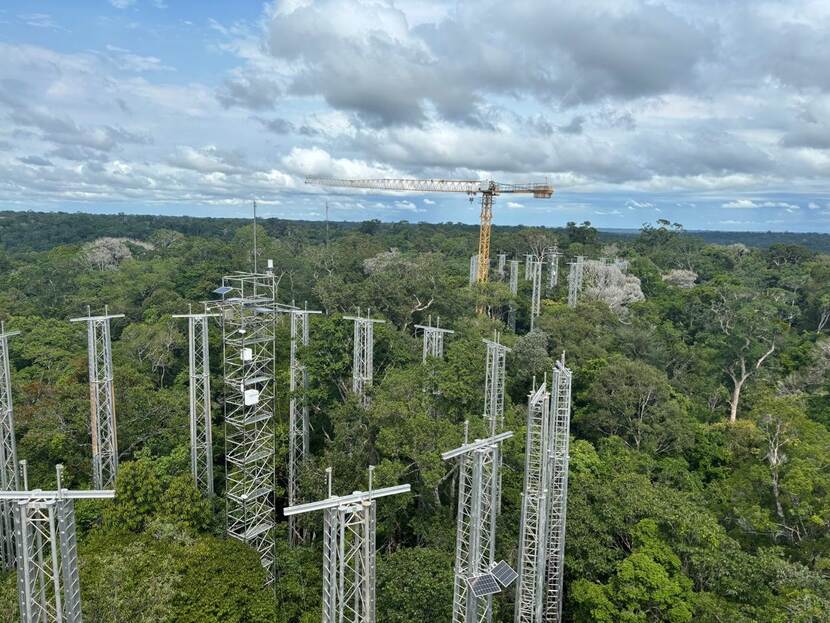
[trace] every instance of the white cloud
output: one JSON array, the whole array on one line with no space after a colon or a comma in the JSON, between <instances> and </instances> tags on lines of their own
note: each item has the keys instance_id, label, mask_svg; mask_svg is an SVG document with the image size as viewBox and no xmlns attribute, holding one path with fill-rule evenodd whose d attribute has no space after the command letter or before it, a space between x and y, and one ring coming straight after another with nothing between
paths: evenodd
<instances>
[{"instance_id":1,"label":"white cloud","mask_svg":"<svg viewBox=\"0 0 830 623\"><path fill-rule=\"evenodd\" d=\"M427 198L424 198L422 202L426 205L432 206L430 205L436 205L436 202L431 200Z\"/></svg>"},{"instance_id":2,"label":"white cloud","mask_svg":"<svg viewBox=\"0 0 830 623\"><path fill-rule=\"evenodd\" d=\"M784 208L789 212L793 212L799 210L800 206L786 202L780 201L758 201L740 198L726 203L723 203L721 207L729 209L746 209L769 208Z\"/></svg>"},{"instance_id":3,"label":"white cloud","mask_svg":"<svg viewBox=\"0 0 830 623\"><path fill-rule=\"evenodd\" d=\"M136 0L109 0L110 4L114 7L118 9L125 9L135 4Z\"/></svg>"},{"instance_id":4,"label":"white cloud","mask_svg":"<svg viewBox=\"0 0 830 623\"><path fill-rule=\"evenodd\" d=\"M508 207L506 208L515 209L519 209L524 208L524 204L512 201L508 201L506 205Z\"/></svg>"}]
</instances>

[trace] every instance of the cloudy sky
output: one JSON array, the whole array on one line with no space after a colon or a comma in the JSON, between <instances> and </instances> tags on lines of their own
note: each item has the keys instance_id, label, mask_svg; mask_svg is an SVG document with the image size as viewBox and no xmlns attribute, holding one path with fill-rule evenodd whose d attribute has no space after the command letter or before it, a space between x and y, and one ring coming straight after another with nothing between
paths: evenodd
<instances>
[{"instance_id":1,"label":"cloudy sky","mask_svg":"<svg viewBox=\"0 0 830 623\"><path fill-rule=\"evenodd\" d=\"M695 229L830 231L830 3L826 0L746 1L535 0L459 2L432 0L286 0L273 3L215 0L5 0L0 6L0 208L225 216L249 214L251 198L259 199L261 215L321 219L327 199L333 220L477 221L477 207L458 195L385 195L315 189L302 183L306 175L349 177L445 177L512 182L550 180L558 190L552 200L500 196L495 207L495 223L555 225L586 220L603 227L636 227L663 217Z\"/></svg>"}]
</instances>

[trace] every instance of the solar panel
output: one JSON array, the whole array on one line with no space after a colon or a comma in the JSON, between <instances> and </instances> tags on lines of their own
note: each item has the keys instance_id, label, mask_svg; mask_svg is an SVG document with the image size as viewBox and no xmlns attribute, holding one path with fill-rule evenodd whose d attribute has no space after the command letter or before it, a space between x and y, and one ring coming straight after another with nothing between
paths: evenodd
<instances>
[{"instance_id":1,"label":"solar panel","mask_svg":"<svg viewBox=\"0 0 830 623\"><path fill-rule=\"evenodd\" d=\"M502 560L494 566L491 572L503 587L507 587L517 579L518 573L511 568L509 564Z\"/></svg>"},{"instance_id":2,"label":"solar panel","mask_svg":"<svg viewBox=\"0 0 830 623\"><path fill-rule=\"evenodd\" d=\"M224 295L231 291L232 289L233 288L227 286L223 286L214 290L213 292L220 295Z\"/></svg>"},{"instance_id":3,"label":"solar panel","mask_svg":"<svg viewBox=\"0 0 830 623\"><path fill-rule=\"evenodd\" d=\"M500 592L501 589L494 575L487 573L488 574L479 575L468 579L468 584L475 597L479 598Z\"/></svg>"}]
</instances>

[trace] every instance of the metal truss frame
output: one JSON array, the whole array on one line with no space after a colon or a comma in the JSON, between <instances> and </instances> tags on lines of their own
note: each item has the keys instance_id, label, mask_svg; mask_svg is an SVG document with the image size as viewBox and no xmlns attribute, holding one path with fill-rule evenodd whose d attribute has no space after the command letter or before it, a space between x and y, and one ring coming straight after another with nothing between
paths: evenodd
<instances>
[{"instance_id":1,"label":"metal truss frame","mask_svg":"<svg viewBox=\"0 0 830 623\"><path fill-rule=\"evenodd\" d=\"M470 257L469 278L469 284L472 288L478 280L479 268L478 254L477 254Z\"/></svg>"},{"instance_id":2,"label":"metal truss frame","mask_svg":"<svg viewBox=\"0 0 830 623\"><path fill-rule=\"evenodd\" d=\"M111 331L110 323L112 319L123 318L123 314L111 315L106 307L104 315L92 317L89 307L87 317L72 318L69 322L83 322L87 323L89 381L90 389L93 478L93 486L98 489L110 486L114 486L118 468L118 455L117 432L111 346Z\"/></svg>"},{"instance_id":3,"label":"metal truss frame","mask_svg":"<svg viewBox=\"0 0 830 623\"><path fill-rule=\"evenodd\" d=\"M20 332L6 332L5 322L0 321L0 490L6 491L19 489L19 479L12 394L11 389L11 374L8 339ZM0 552L3 568L10 569L14 567L16 560L14 541L14 505L9 502L0 502Z\"/></svg>"},{"instance_id":4,"label":"metal truss frame","mask_svg":"<svg viewBox=\"0 0 830 623\"><path fill-rule=\"evenodd\" d=\"M504 399L505 375L506 355L512 350L500 343L500 334L494 333L494 340L481 340L487 345L486 358L486 373L484 399L484 417L489 423L490 434L495 435L498 428L503 425Z\"/></svg>"},{"instance_id":5,"label":"metal truss frame","mask_svg":"<svg viewBox=\"0 0 830 623\"><path fill-rule=\"evenodd\" d=\"M570 263L570 268L568 278L568 299L567 303L570 308L576 307L579 295L581 291L583 282L584 260L584 256L577 256L574 261Z\"/></svg>"},{"instance_id":6,"label":"metal truss frame","mask_svg":"<svg viewBox=\"0 0 830 623\"><path fill-rule=\"evenodd\" d=\"M535 318L539 316L541 312L542 271L543 265L543 258L534 261L531 268L532 288L530 322L530 330L533 331L535 322Z\"/></svg>"},{"instance_id":7,"label":"metal truss frame","mask_svg":"<svg viewBox=\"0 0 830 623\"><path fill-rule=\"evenodd\" d=\"M519 264L519 260L510 260L510 270L509 285L511 294L516 295L518 291L518 284Z\"/></svg>"},{"instance_id":8,"label":"metal truss frame","mask_svg":"<svg viewBox=\"0 0 830 623\"><path fill-rule=\"evenodd\" d=\"M368 407L370 401L367 391L373 384L373 371L374 323L385 323L384 320L370 318L370 310L367 309L366 317L361 317L359 308L356 316L344 316L343 320L354 320L353 362L352 390L364 407Z\"/></svg>"},{"instance_id":9,"label":"metal truss frame","mask_svg":"<svg viewBox=\"0 0 830 623\"><path fill-rule=\"evenodd\" d=\"M506 254L504 253L499 253L497 256L497 272L500 279L502 280L505 278Z\"/></svg>"},{"instance_id":10,"label":"metal truss frame","mask_svg":"<svg viewBox=\"0 0 830 623\"><path fill-rule=\"evenodd\" d=\"M548 251L549 265L549 273L548 288L552 289L558 285L559 271L559 259L562 254L554 247Z\"/></svg>"},{"instance_id":11,"label":"metal truss frame","mask_svg":"<svg viewBox=\"0 0 830 623\"><path fill-rule=\"evenodd\" d=\"M414 329L423 331L422 363L426 363L429 357L437 359L443 358L444 335L454 333L454 331L440 327L440 317L437 317L435 327L431 323L431 315L427 325L415 325Z\"/></svg>"}]
</instances>

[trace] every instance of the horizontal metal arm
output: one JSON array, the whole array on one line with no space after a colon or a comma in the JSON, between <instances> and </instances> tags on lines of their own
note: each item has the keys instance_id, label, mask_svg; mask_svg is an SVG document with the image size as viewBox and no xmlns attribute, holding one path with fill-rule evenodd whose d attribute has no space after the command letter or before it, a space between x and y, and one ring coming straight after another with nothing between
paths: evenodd
<instances>
[{"instance_id":1,"label":"horizontal metal arm","mask_svg":"<svg viewBox=\"0 0 830 623\"><path fill-rule=\"evenodd\" d=\"M116 314L114 315L106 315L92 316L72 318L68 321L72 322L81 322L98 321L112 319L123 318L125 314Z\"/></svg>"},{"instance_id":2,"label":"horizontal metal arm","mask_svg":"<svg viewBox=\"0 0 830 623\"><path fill-rule=\"evenodd\" d=\"M115 490L69 490L64 489L59 491L53 490L44 490L36 489L29 491L0 491L0 500L19 500L23 501L28 500L55 499L113 499L115 496Z\"/></svg>"},{"instance_id":3,"label":"horizontal metal arm","mask_svg":"<svg viewBox=\"0 0 830 623\"><path fill-rule=\"evenodd\" d=\"M474 442L463 445L455 449L446 452L441 455L443 460L448 460L464 454L496 444L510 438L515 434L511 431L507 431L485 439L475 440Z\"/></svg>"},{"instance_id":4,"label":"horizontal metal arm","mask_svg":"<svg viewBox=\"0 0 830 623\"><path fill-rule=\"evenodd\" d=\"M491 181L474 180L414 179L385 178L369 179L306 178L305 183L313 185L391 191L447 192L463 193L473 195L478 193L503 194L531 194L538 198L550 198L554 191L549 183L503 184Z\"/></svg>"},{"instance_id":5,"label":"horizontal metal arm","mask_svg":"<svg viewBox=\"0 0 830 623\"><path fill-rule=\"evenodd\" d=\"M396 486L372 490L371 492L354 492L353 494L345 496L335 496L324 500L283 508L283 515L288 516L301 514L333 508L343 505L352 504L363 501L368 501L383 497L411 492L411 484L405 484Z\"/></svg>"}]
</instances>

